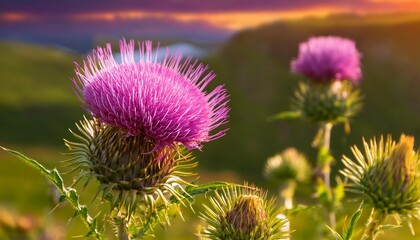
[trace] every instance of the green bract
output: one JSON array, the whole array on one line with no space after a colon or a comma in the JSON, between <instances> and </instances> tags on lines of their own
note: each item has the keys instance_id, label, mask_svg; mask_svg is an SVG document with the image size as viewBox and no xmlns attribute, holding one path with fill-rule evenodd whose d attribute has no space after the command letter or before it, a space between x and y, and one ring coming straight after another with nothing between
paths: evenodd
<instances>
[{"instance_id":1,"label":"green bract","mask_svg":"<svg viewBox=\"0 0 420 240\"><path fill-rule=\"evenodd\" d=\"M96 178L101 183L97 195L102 191L102 197L111 202L111 207L120 209L130 216L140 204L148 207L143 209L150 214L154 211L153 207L161 203L166 204L171 196L182 199L183 186L189 184L180 177L193 175L182 171L195 166L190 155L183 155L180 147L157 146L153 141L142 136L128 136L119 129L108 125L97 120L90 120L84 119L77 127L81 134L72 134L80 141L76 142L66 141L71 157L71 166L76 170L80 169L79 179L88 176L86 183L92 178Z\"/></svg>"},{"instance_id":2,"label":"green bract","mask_svg":"<svg viewBox=\"0 0 420 240\"><path fill-rule=\"evenodd\" d=\"M214 196L210 197L211 206L205 206L205 212L200 216L207 222L207 226L200 232L200 239L224 240L226 239L235 240L255 240L260 239L268 240L281 239L287 237L288 233L280 231L287 221L283 218L278 218L279 210L275 211L274 199L266 200L266 194L257 189L248 187L238 187L231 189L225 189L220 192L215 192Z\"/></svg>"},{"instance_id":3,"label":"green bract","mask_svg":"<svg viewBox=\"0 0 420 240\"><path fill-rule=\"evenodd\" d=\"M342 122L346 122L360 110L361 106L361 102L360 91L357 89L350 83L346 81L335 81L335 82L324 84L308 82L301 82L298 88L295 92L292 102L292 109L295 111L300 113L300 117L316 123L329 122L333 123Z\"/></svg>"},{"instance_id":4,"label":"green bract","mask_svg":"<svg viewBox=\"0 0 420 240\"><path fill-rule=\"evenodd\" d=\"M355 145L352 149L355 160L349 158L344 156L343 161L345 169L341 171L343 175L350 179L353 183L348 186L348 190L363 194L367 203L371 205L377 213L385 217L391 214L404 217L410 222L411 217L420 218L420 157L419 153L413 150L414 144L414 138L409 136L402 135L398 143L394 142L389 135L385 140L381 137L378 144L375 138L368 143L364 140L364 155Z\"/></svg>"}]
</instances>

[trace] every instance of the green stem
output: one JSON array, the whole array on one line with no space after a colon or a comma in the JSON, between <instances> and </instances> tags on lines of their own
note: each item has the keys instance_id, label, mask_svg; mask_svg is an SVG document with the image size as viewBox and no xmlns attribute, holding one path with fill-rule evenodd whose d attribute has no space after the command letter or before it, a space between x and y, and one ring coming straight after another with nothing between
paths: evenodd
<instances>
[{"instance_id":1,"label":"green stem","mask_svg":"<svg viewBox=\"0 0 420 240\"><path fill-rule=\"evenodd\" d=\"M333 125L332 123L325 123L323 127L324 133L322 145L321 147L325 149L329 154L330 151L330 146L331 132ZM324 174L324 182L327 188L327 189L331 189L330 176L330 164L329 162L325 164L328 166L324 166L322 169L322 170Z\"/></svg>"},{"instance_id":2,"label":"green stem","mask_svg":"<svg viewBox=\"0 0 420 240\"><path fill-rule=\"evenodd\" d=\"M381 226L385 219L384 215L375 211L375 209L372 209L370 216L368 220L366 228L364 233L362 237L362 240L375 240L379 232L378 230L380 226Z\"/></svg>"},{"instance_id":3,"label":"green stem","mask_svg":"<svg viewBox=\"0 0 420 240\"><path fill-rule=\"evenodd\" d=\"M284 201L284 205L286 209L292 209L293 207L293 197L295 192L296 186L296 181L291 180L286 182L280 186L280 195L281 197ZM290 221L287 220L287 224L286 222L280 231L286 232L290 232ZM286 215L282 214L281 215L277 216L282 218L287 219ZM290 240L290 238L283 238L286 240Z\"/></svg>"},{"instance_id":4,"label":"green stem","mask_svg":"<svg viewBox=\"0 0 420 240\"><path fill-rule=\"evenodd\" d=\"M293 207L293 197L295 192L296 186L296 182L294 181L288 181L281 185L280 190L280 195L281 197L284 201L284 205L286 209L292 209Z\"/></svg>"},{"instance_id":5,"label":"green stem","mask_svg":"<svg viewBox=\"0 0 420 240\"><path fill-rule=\"evenodd\" d=\"M333 199L332 193L330 176L331 174L330 160L326 161L325 159L321 162L323 163L318 163L322 166L319 166L322 174L322 180L325 185L326 191L331 195L332 199L331 201L335 201ZM323 135L322 142L320 146L320 151L325 151L330 157L330 150L331 132L333 125L333 123L327 122L320 127L322 127ZM336 222L336 218L334 208L334 206L328 206L328 212L329 226L333 229L335 229Z\"/></svg>"},{"instance_id":6,"label":"green stem","mask_svg":"<svg viewBox=\"0 0 420 240\"><path fill-rule=\"evenodd\" d=\"M120 214L118 214L117 217L114 218L114 222L117 230L117 236L119 240L129 240L131 239L129 234L128 231L128 223L126 218Z\"/></svg>"}]
</instances>

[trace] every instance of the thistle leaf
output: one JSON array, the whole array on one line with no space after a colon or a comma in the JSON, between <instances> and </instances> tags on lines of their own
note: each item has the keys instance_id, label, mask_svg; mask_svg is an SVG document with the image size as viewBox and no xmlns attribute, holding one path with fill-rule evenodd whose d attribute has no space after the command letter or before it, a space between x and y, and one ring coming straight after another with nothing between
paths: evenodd
<instances>
[{"instance_id":1,"label":"thistle leaf","mask_svg":"<svg viewBox=\"0 0 420 240\"><path fill-rule=\"evenodd\" d=\"M360 206L356 212L352 215L349 225L345 228L343 230L343 240L351 240L351 238L354 232L354 230L359 219L362 213L362 211L363 201Z\"/></svg>"},{"instance_id":2,"label":"thistle leaf","mask_svg":"<svg viewBox=\"0 0 420 240\"><path fill-rule=\"evenodd\" d=\"M27 157L21 153L16 151L5 148L0 145L0 148L12 155L20 159L37 170L56 186L61 194L59 201L62 202L65 200L69 201L71 205L75 210L73 217L79 215L89 230L87 236L93 236L97 239L103 239L102 233L98 231L96 218L90 217L87 212L87 208L79 203L79 197L75 189L67 188L64 186L62 177L56 169L50 170L46 168L41 164L35 160Z\"/></svg>"},{"instance_id":3,"label":"thistle leaf","mask_svg":"<svg viewBox=\"0 0 420 240\"><path fill-rule=\"evenodd\" d=\"M297 119L301 117L301 112L297 111L285 111L287 112L282 112L275 115L269 117L268 120L269 121L281 120L290 119Z\"/></svg>"}]
</instances>

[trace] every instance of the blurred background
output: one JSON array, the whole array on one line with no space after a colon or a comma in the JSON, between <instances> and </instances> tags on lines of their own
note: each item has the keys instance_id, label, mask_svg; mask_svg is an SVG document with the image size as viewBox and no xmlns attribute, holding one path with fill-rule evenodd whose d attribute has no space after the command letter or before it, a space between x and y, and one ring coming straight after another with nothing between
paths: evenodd
<instances>
[{"instance_id":1,"label":"blurred background","mask_svg":"<svg viewBox=\"0 0 420 240\"><path fill-rule=\"evenodd\" d=\"M63 160L66 159L63 138L72 139L68 129L85 114L71 88L72 84L69 78L74 77L74 62L80 63L84 56L97 46L110 41L118 52L117 43L120 38L142 40L151 39L163 46L169 46L210 65L217 75L212 85L225 84L229 92L231 109L227 135L204 146L202 152L195 152L201 183L217 180L237 182L247 181L270 190L271 195L277 195L276 188L267 184L262 177L263 166L267 158L284 149L293 146L304 152L311 161L315 160L315 151L310 145L318 126L298 121L267 122L267 117L289 109L289 101L300 77L290 73L289 63L297 54L299 43L315 35L336 35L354 39L362 55L363 77L360 87L364 97L364 110L352 120L350 133L346 135L342 125L333 129L332 152L336 159L334 170L340 169L341 154L350 155L350 146L356 144L360 146L362 137L369 138L383 134L391 134L397 139L402 132L420 138L420 0L293 0L244 1L240 0L189 0L95 1L3 0L0 4L0 145L21 151L49 167L65 171ZM39 239L67 239L84 234L85 228L78 218L68 221L72 215L70 207L63 205L51 212L55 205L51 188L43 177L22 162L0 151L0 239L24 239L17 233L28 231ZM187 221L176 219L164 232L160 226L156 228L156 239L195 239L200 220L189 211L185 209ZM308 217L304 214L292 223L294 239L311 239L311 227L302 220ZM380 239L420 239L410 235L408 227L386 232ZM297 202L311 203L311 187L299 187ZM93 182L82 194L82 201L89 205L95 186ZM351 214L356 204L348 203L340 214ZM414 221L417 233L420 234L420 221ZM71 184L71 175L66 175L66 183ZM92 211L100 211L97 206Z\"/></svg>"}]
</instances>

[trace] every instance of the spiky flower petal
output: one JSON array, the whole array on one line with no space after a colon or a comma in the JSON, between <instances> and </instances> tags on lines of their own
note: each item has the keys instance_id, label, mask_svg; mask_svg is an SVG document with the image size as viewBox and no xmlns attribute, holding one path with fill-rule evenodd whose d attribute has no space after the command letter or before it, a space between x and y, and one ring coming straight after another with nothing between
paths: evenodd
<instances>
[{"instance_id":1,"label":"spiky flower petal","mask_svg":"<svg viewBox=\"0 0 420 240\"><path fill-rule=\"evenodd\" d=\"M140 135L136 136L126 136L121 129L107 125L96 119L92 120L84 119L77 127L80 133L72 133L80 142L65 141L70 151L71 159L69 159L74 170L82 170L77 181L88 175L86 184L94 177L101 183L97 195L102 191L102 197L109 200L113 207L124 207L124 211L130 214L136 209L138 203L153 207L144 211L152 212L157 202L166 203L169 196L181 197L182 187L188 184L181 178L193 175L183 171L195 166L189 154L183 156L181 147L171 147L165 146L157 148L152 140Z\"/></svg>"},{"instance_id":2,"label":"spiky flower petal","mask_svg":"<svg viewBox=\"0 0 420 240\"><path fill-rule=\"evenodd\" d=\"M301 74L316 82L329 83L338 80L340 81L345 80L351 81L354 85L358 83L361 77L360 61L361 55L356 48L354 41L345 38L333 36L321 36L317 37L312 37L306 42L300 43L298 58L291 62L291 67L293 72Z\"/></svg>"},{"instance_id":3,"label":"spiky flower petal","mask_svg":"<svg viewBox=\"0 0 420 240\"><path fill-rule=\"evenodd\" d=\"M353 182L348 188L349 190L363 194L369 204L378 212L384 216L394 214L405 217L409 220L413 217L420 218L420 153L413 151L414 143L414 137L402 135L398 143L394 142L389 135L385 141L382 136L378 143L375 138L368 142L364 141L364 153L355 146L352 149L355 160L343 156L343 162L346 168L340 172Z\"/></svg>"},{"instance_id":4,"label":"spiky flower petal","mask_svg":"<svg viewBox=\"0 0 420 240\"><path fill-rule=\"evenodd\" d=\"M282 226L286 223L286 219L277 218L279 211L274 211L274 199L266 200L266 193L258 189L247 187L235 187L237 188L225 189L220 192L216 192L214 197L210 197L211 206L205 206L206 210L201 216L209 225L204 228L200 234L201 239L207 239L220 240L224 239L237 240L255 240L259 239L270 240L286 238L288 234L281 231Z\"/></svg>"},{"instance_id":5,"label":"spiky flower petal","mask_svg":"<svg viewBox=\"0 0 420 240\"><path fill-rule=\"evenodd\" d=\"M313 84L310 82L301 82L292 101L292 109L300 113L301 118L308 120L315 123L328 123L346 122L361 110L361 98L360 91L347 82L342 82L336 81L328 84Z\"/></svg>"},{"instance_id":6,"label":"spiky flower petal","mask_svg":"<svg viewBox=\"0 0 420 240\"><path fill-rule=\"evenodd\" d=\"M148 41L139 43L140 61L135 61L135 45L133 40L127 42L123 39L120 43L121 57L122 61L118 63L113 56L110 44L103 48L99 47L88 56L82 67L77 67L76 72L79 81L73 80L81 99L85 102L87 111L94 117L111 126L122 129L127 136L146 136L158 145L170 145L174 143L181 143L188 148L199 148L202 142L210 141L225 134L224 129L211 135L210 132L227 121L228 108L226 91L221 84L208 94L203 90L215 76L212 72L202 77L208 67L200 64L192 63L190 58L183 62L180 54L169 55L169 50L163 62L158 62L152 51L152 43Z\"/></svg>"},{"instance_id":7,"label":"spiky flower petal","mask_svg":"<svg viewBox=\"0 0 420 240\"><path fill-rule=\"evenodd\" d=\"M281 153L269 158L266 163L264 170L264 177L270 181L277 182L282 182L290 180L301 182L305 181L309 179L311 175L311 171L310 166L307 160L304 155L299 152L294 148L287 148Z\"/></svg>"}]
</instances>

